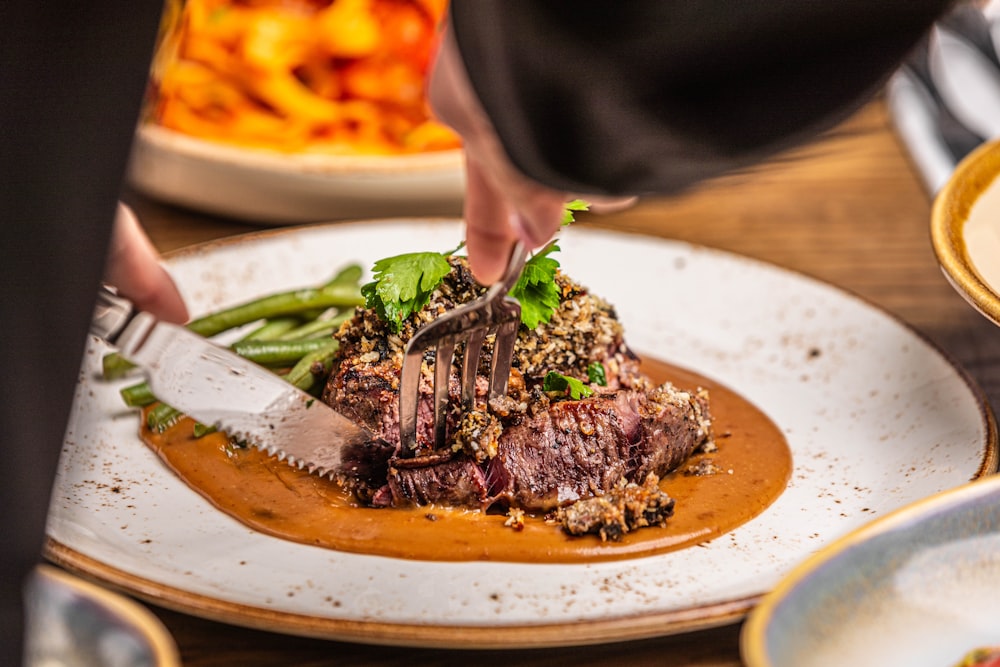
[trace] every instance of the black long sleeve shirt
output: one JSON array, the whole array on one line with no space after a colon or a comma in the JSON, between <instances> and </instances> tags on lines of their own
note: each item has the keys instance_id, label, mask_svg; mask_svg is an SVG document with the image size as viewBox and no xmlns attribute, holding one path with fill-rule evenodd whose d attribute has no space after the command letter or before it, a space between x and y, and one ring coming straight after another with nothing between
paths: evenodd
<instances>
[{"instance_id":1,"label":"black long sleeve shirt","mask_svg":"<svg viewBox=\"0 0 1000 667\"><path fill-rule=\"evenodd\" d=\"M452 0L450 17L459 49L475 89L512 160L522 172L550 186L571 192L625 194L670 193L709 177L745 166L833 125L876 91L949 3L943 0L626 0L622 2L537 0Z\"/></svg>"}]
</instances>

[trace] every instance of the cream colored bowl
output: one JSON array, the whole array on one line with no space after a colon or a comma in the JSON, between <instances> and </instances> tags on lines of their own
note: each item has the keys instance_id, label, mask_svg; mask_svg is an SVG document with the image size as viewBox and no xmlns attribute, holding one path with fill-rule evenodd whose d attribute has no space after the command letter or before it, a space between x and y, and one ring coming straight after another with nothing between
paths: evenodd
<instances>
[{"instance_id":1,"label":"cream colored bowl","mask_svg":"<svg viewBox=\"0 0 1000 667\"><path fill-rule=\"evenodd\" d=\"M273 151L245 149L198 139L154 125L142 125L136 133L128 173L129 182L137 190L160 201L209 213L264 224L294 224L334 220L394 216L460 216L464 189L463 151L455 150L393 156L336 156L316 154L289 154Z\"/></svg>"},{"instance_id":2,"label":"cream colored bowl","mask_svg":"<svg viewBox=\"0 0 1000 667\"><path fill-rule=\"evenodd\" d=\"M1000 326L1000 179L1000 142L993 142L979 147L962 161L935 199L931 222L931 237L935 253L946 276L963 297L989 319Z\"/></svg>"}]
</instances>

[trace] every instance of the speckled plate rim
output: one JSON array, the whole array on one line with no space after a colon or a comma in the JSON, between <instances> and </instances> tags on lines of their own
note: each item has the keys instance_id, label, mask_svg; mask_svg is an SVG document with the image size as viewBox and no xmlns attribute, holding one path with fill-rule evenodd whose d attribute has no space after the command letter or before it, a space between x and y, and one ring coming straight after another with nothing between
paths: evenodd
<instances>
[{"instance_id":1,"label":"speckled plate rim","mask_svg":"<svg viewBox=\"0 0 1000 667\"><path fill-rule=\"evenodd\" d=\"M997 493L1000 488L1000 475L993 474L970 482L965 485L941 492L899 509L875 520L868 524L851 532L817 552L798 565L768 593L763 596L748 616L741 630L740 643L741 657L748 667L772 667L774 663L768 654L766 633L783 602L814 575L849 551L873 538L912 526L924 517L938 514L974 501L984 496Z\"/></svg>"},{"instance_id":2,"label":"speckled plate rim","mask_svg":"<svg viewBox=\"0 0 1000 667\"><path fill-rule=\"evenodd\" d=\"M598 644L672 635L731 624L744 618L762 596L755 596L675 611L594 621L494 626L490 627L391 623L320 618L315 616L275 611L203 596L138 577L86 556L49 538L45 546L45 558L65 568L161 607L210 619L259 630L316 638L376 645L461 649L486 649L539 648Z\"/></svg>"},{"instance_id":3,"label":"speckled plate rim","mask_svg":"<svg viewBox=\"0 0 1000 667\"><path fill-rule=\"evenodd\" d=\"M978 196L992 184L1000 173L1000 141L994 141L978 147L962 160L935 198L932 209L931 222L931 235L932 245L943 272L954 288L972 305L987 318L1000 325L1000 297L992 290L975 270L964 243L962 231L970 215L971 209Z\"/></svg>"},{"instance_id":4,"label":"speckled plate rim","mask_svg":"<svg viewBox=\"0 0 1000 667\"><path fill-rule=\"evenodd\" d=\"M671 610L607 616L596 619L576 619L569 622L509 623L462 625L447 624L382 622L375 619L352 620L293 613L219 599L143 577L90 557L50 536L45 548L46 557L66 568L166 608L229 623L297 635L375 644L457 648L523 648L593 644L669 635L730 624L744 618L766 592L759 587L750 594ZM964 371L924 337L904 323L853 294L812 278L760 261L717 250L628 233L590 229L568 230L585 238L661 244L748 267L787 276L855 302L878 317L884 317L928 347L932 353L940 356L970 393L975 403L984 433L981 458L972 479L995 471L999 460L995 418L981 390ZM171 254L168 259L198 256L249 241L253 243L277 236L333 228L369 227L385 220L265 230L187 248ZM422 224L455 224L455 221L430 220ZM407 229L418 223L408 219Z\"/></svg>"}]
</instances>

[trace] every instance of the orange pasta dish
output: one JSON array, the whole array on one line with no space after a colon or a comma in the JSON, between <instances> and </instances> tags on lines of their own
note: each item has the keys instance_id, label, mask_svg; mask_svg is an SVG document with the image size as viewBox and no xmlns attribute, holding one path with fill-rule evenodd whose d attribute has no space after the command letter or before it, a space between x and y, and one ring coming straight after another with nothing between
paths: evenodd
<instances>
[{"instance_id":1,"label":"orange pasta dish","mask_svg":"<svg viewBox=\"0 0 1000 667\"><path fill-rule=\"evenodd\" d=\"M168 1L163 30L151 76L150 122L202 139L281 151L339 154L398 154L458 148L459 139L450 129L432 119L425 96L425 79L447 0L186 0L182 2Z\"/></svg>"}]
</instances>

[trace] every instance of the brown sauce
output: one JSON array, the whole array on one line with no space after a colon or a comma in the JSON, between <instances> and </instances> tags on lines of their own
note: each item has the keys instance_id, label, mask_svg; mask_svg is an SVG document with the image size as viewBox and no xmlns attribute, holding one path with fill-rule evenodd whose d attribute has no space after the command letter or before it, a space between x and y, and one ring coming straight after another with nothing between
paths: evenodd
<instances>
[{"instance_id":1,"label":"brown sauce","mask_svg":"<svg viewBox=\"0 0 1000 667\"><path fill-rule=\"evenodd\" d=\"M255 449L231 451L223 434L194 438L191 420L184 419L161 435L143 428L141 436L183 480L221 510L258 531L292 541L344 551L402 558L451 561L490 560L521 562L576 562L641 557L701 544L725 534L758 515L774 501L785 488L791 472L791 454L783 435L768 417L738 394L715 382L682 369L646 359L642 370L659 383L668 379L680 387L707 387L718 452L694 455L681 469L708 457L719 472L705 476L690 476L678 471L664 477L660 486L676 500L674 516L662 527L649 527L627 534L622 541L602 543L597 536L570 537L540 517L527 517L522 531L503 526L507 516L471 510L434 507L379 509L356 507L334 482L302 472Z\"/></svg>"}]
</instances>

